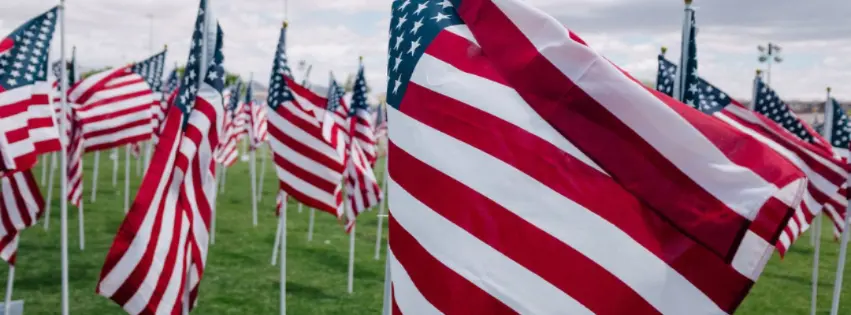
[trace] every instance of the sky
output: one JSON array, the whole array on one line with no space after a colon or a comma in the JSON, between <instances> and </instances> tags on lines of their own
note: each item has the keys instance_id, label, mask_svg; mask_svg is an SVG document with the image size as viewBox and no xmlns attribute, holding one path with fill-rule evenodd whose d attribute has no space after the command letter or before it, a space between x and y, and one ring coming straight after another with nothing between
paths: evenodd
<instances>
[{"instance_id":1,"label":"sky","mask_svg":"<svg viewBox=\"0 0 851 315\"><path fill-rule=\"evenodd\" d=\"M821 0L796 1L788 0L694 0L698 27L698 54L700 75L736 98L749 99L755 68L766 66L758 62L757 46L772 42L781 46L783 62L772 67L771 83L785 100L824 100L826 86L833 86L833 96L851 102L851 20L846 16L851 10L851 1ZM357 70L358 57L363 56L368 82L376 93L385 89L390 0L290 0L286 6L284 0L210 0L225 33L225 69L264 84L268 82L277 38L285 15L289 22L287 49L291 66L298 81L304 77L304 69L299 67L299 60L314 66L308 81L325 86L331 71L340 82ZM120 65L144 58L168 45L167 71L176 63L185 63L192 27L197 9L198 0L72 0L67 5L67 47L76 46L79 66L88 69ZM656 59L662 46L668 47L667 58L678 61L683 15L683 2L675 0L527 0L551 14L584 39L592 47L641 80L654 81L656 72ZM0 8L0 36L5 36L21 23L55 5L56 0L7 0ZM52 46L52 56L58 56L58 31Z\"/></svg>"}]
</instances>

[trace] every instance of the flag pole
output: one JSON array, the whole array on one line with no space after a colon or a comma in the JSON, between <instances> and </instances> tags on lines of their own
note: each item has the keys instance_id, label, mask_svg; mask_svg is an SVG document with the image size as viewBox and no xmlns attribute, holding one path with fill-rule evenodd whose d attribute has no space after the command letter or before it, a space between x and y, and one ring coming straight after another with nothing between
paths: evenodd
<instances>
[{"instance_id":1,"label":"flag pole","mask_svg":"<svg viewBox=\"0 0 851 315\"><path fill-rule=\"evenodd\" d=\"M257 202L257 185L256 178L257 180L256 167L256 148L250 144L253 140L254 134L252 109L248 107L249 113L249 121L251 122L248 126L248 138L246 142L249 142L249 159L250 169L251 191L252 222L254 227L258 225ZM253 80L253 73L251 73L249 82L249 86ZM247 99L251 100L250 94ZM236 91L237 95L239 91ZM253 103L251 106L255 106Z\"/></svg>"},{"instance_id":2,"label":"flag pole","mask_svg":"<svg viewBox=\"0 0 851 315\"><path fill-rule=\"evenodd\" d=\"M279 238L280 246L280 312L282 315L286 314L286 239L287 235L286 231L287 215L287 209L286 198L284 198L282 208L279 215L279 226L280 234Z\"/></svg>"},{"instance_id":3,"label":"flag pole","mask_svg":"<svg viewBox=\"0 0 851 315\"><path fill-rule=\"evenodd\" d=\"M99 163L100 151L95 151L94 154L93 169L92 180L92 184L91 188L92 192L90 201L95 203L98 184Z\"/></svg>"},{"instance_id":4,"label":"flag pole","mask_svg":"<svg viewBox=\"0 0 851 315\"><path fill-rule=\"evenodd\" d=\"M307 240L308 242L312 241L313 237L314 224L315 218L315 211L313 208L309 208L309 212L310 212L309 216L309 220L308 231Z\"/></svg>"},{"instance_id":5,"label":"flag pole","mask_svg":"<svg viewBox=\"0 0 851 315\"><path fill-rule=\"evenodd\" d=\"M381 190L384 194L385 198L380 202L378 216L377 214L378 219L376 236L375 255L373 259L378 260L380 259L381 243L383 231L383 218L385 215L385 211L387 199L386 197L387 193L388 167L387 159L385 159L385 167L383 176L383 180L381 184Z\"/></svg>"},{"instance_id":6,"label":"flag pole","mask_svg":"<svg viewBox=\"0 0 851 315\"><path fill-rule=\"evenodd\" d=\"M40 184L46 182L47 178L48 169L50 162L50 157L45 156L41 156L39 161L42 165L42 169L41 178ZM51 153L51 157L54 154L56 153Z\"/></svg>"},{"instance_id":7,"label":"flag pole","mask_svg":"<svg viewBox=\"0 0 851 315\"><path fill-rule=\"evenodd\" d=\"M279 219L278 221L274 243L272 256L271 261L271 265L274 266L277 264L277 260L279 253L278 251L280 247L281 238L282 230L282 226L283 222ZM279 216L283 215L279 213ZM283 201L284 203L287 201Z\"/></svg>"},{"instance_id":8,"label":"flag pole","mask_svg":"<svg viewBox=\"0 0 851 315\"><path fill-rule=\"evenodd\" d=\"M49 227L50 215L52 206L54 179L54 173L56 168L57 160L57 154L55 151L51 156L49 172L48 180L47 193L47 198L45 206L45 214L44 227L47 231Z\"/></svg>"},{"instance_id":9,"label":"flag pole","mask_svg":"<svg viewBox=\"0 0 851 315\"><path fill-rule=\"evenodd\" d=\"M13 287L15 275L15 267L13 264L9 264L9 269L7 279L7 285L5 294L4 313L2 314L10 314L11 310L12 295L13 291Z\"/></svg>"},{"instance_id":10,"label":"flag pole","mask_svg":"<svg viewBox=\"0 0 851 315\"><path fill-rule=\"evenodd\" d=\"M385 263L385 270L384 289L383 296L382 315L391 315L392 313L391 309L392 303L392 289L391 282L392 284L391 272L390 259L389 248L388 253Z\"/></svg>"},{"instance_id":11,"label":"flag pole","mask_svg":"<svg viewBox=\"0 0 851 315\"><path fill-rule=\"evenodd\" d=\"M222 176L220 184L220 191L223 193L225 190L226 176L228 167L227 167L224 165L222 165Z\"/></svg>"},{"instance_id":12,"label":"flag pole","mask_svg":"<svg viewBox=\"0 0 851 315\"><path fill-rule=\"evenodd\" d=\"M298 203L298 213L302 213L303 207L304 206L300 203Z\"/></svg>"},{"instance_id":13,"label":"flag pole","mask_svg":"<svg viewBox=\"0 0 851 315\"><path fill-rule=\"evenodd\" d=\"M355 233L356 225L352 225L350 232L349 253L348 278L347 291L349 294L353 294L354 271L355 255Z\"/></svg>"},{"instance_id":14,"label":"flag pole","mask_svg":"<svg viewBox=\"0 0 851 315\"><path fill-rule=\"evenodd\" d=\"M685 0L685 5L683 25L681 41L681 52L680 65L677 70L677 80L674 89L674 98L682 102L683 102L684 91L686 87L684 86L687 81L688 72L686 68L689 62L688 58L689 54L689 40L691 24L691 18L693 11L691 5L693 0Z\"/></svg>"},{"instance_id":15,"label":"flag pole","mask_svg":"<svg viewBox=\"0 0 851 315\"><path fill-rule=\"evenodd\" d=\"M131 151L131 145L127 144L125 147L126 154L125 157L125 184L124 205L124 209L125 215L129 211L130 193L130 165L131 161L130 157Z\"/></svg>"},{"instance_id":16,"label":"flag pole","mask_svg":"<svg viewBox=\"0 0 851 315\"><path fill-rule=\"evenodd\" d=\"M817 300L819 276L819 266L821 237L822 221L822 216L815 216L814 221L813 228L811 232L811 242L813 245L813 259L812 274L811 303L810 314L815 315L817 310ZM828 120L825 119L825 127L823 131L823 135L827 139L831 139L830 129L828 125ZM828 86L827 91L827 101L825 107L825 117L826 119L829 111L828 110L831 89Z\"/></svg>"},{"instance_id":17,"label":"flag pole","mask_svg":"<svg viewBox=\"0 0 851 315\"><path fill-rule=\"evenodd\" d=\"M67 189L67 161L66 142L60 152L60 179L61 183L60 188L60 221L61 273L61 315L69 315L68 249L67 224ZM62 113L60 119L60 129L63 133L68 123L67 119L67 97L68 79L66 74L67 69L63 66L60 69L60 104L62 108ZM65 0L61 0L58 9L61 22L60 45L60 64L66 65L65 54L66 39L65 14Z\"/></svg>"},{"instance_id":18,"label":"flag pole","mask_svg":"<svg viewBox=\"0 0 851 315\"><path fill-rule=\"evenodd\" d=\"M115 188L117 185L117 180L118 166L119 168L118 161L119 157L118 148L113 148L110 157L113 161L113 167L112 186Z\"/></svg>"},{"instance_id":19,"label":"flag pole","mask_svg":"<svg viewBox=\"0 0 851 315\"><path fill-rule=\"evenodd\" d=\"M851 209L851 204L849 204L846 209L845 217L843 218L845 227L842 233L841 240L839 258L836 274L832 299L831 315L838 315L839 311L839 304L842 287L845 263L846 263L847 248L849 239L849 228L851 228L848 218L851 217L848 213ZM827 104L832 104L830 96L831 89L828 86L827 91ZM829 121L825 115L825 124L832 123L832 119ZM851 185L851 178L850 176L847 182ZM825 106L825 112L827 115L828 111L827 106ZM813 299L813 309L815 306L815 299ZM828 132L826 128L824 132ZM832 114L832 110L829 112Z\"/></svg>"},{"instance_id":20,"label":"flag pole","mask_svg":"<svg viewBox=\"0 0 851 315\"><path fill-rule=\"evenodd\" d=\"M266 171L266 164L268 151L264 146L262 154L261 152L261 165L259 174L259 178L258 182L259 186L257 194L258 201L262 200L263 193L264 179ZM262 147L262 145L259 145L258 148Z\"/></svg>"}]
</instances>

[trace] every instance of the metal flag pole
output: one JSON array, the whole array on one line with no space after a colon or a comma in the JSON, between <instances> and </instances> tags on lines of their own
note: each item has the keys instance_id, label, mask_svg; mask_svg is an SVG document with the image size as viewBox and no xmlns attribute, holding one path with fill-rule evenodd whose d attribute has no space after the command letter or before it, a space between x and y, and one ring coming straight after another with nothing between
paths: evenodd
<instances>
[{"instance_id":1,"label":"metal flag pole","mask_svg":"<svg viewBox=\"0 0 851 315\"><path fill-rule=\"evenodd\" d=\"M100 158L100 151L95 151L94 154L93 169L92 180L91 191L92 189L91 198L91 202L95 202L96 201L96 197L98 185L99 162Z\"/></svg>"},{"instance_id":2,"label":"metal flag pole","mask_svg":"<svg viewBox=\"0 0 851 315\"><path fill-rule=\"evenodd\" d=\"M302 213L303 207L304 206L300 203L298 203L298 213Z\"/></svg>"},{"instance_id":3,"label":"metal flag pole","mask_svg":"<svg viewBox=\"0 0 851 315\"><path fill-rule=\"evenodd\" d=\"M61 183L60 188L60 202L61 266L61 315L68 315L69 313L68 248L67 225L67 191L67 159L65 143L60 151L60 179ZM60 119L60 130L65 130L65 126L70 123L67 121L67 94L68 84L67 71L66 67L60 66L60 105L62 109L62 113ZM61 22L60 45L60 65L66 65L65 53L66 37L65 0L60 0L58 11Z\"/></svg>"},{"instance_id":4,"label":"metal flag pole","mask_svg":"<svg viewBox=\"0 0 851 315\"><path fill-rule=\"evenodd\" d=\"M259 186L257 194L258 201L262 200L264 189L264 179L266 171L266 166L267 156L269 152L264 145L260 145L257 149L263 148L263 152L260 154L261 158L261 165L259 175L258 184Z\"/></svg>"},{"instance_id":5,"label":"metal flag pole","mask_svg":"<svg viewBox=\"0 0 851 315\"><path fill-rule=\"evenodd\" d=\"M41 179L40 183L42 183L46 182L48 169L50 162L50 157L45 156L41 156L39 162L41 163L42 167ZM51 153L51 156L56 153L54 152L55 153Z\"/></svg>"},{"instance_id":6,"label":"metal flag pole","mask_svg":"<svg viewBox=\"0 0 851 315\"><path fill-rule=\"evenodd\" d=\"M812 236L811 241L813 244L813 262L811 280L812 284L811 293L811 303L810 314L815 315L817 308L817 300L819 276L819 268L820 250L822 227L822 216L818 216L814 218L812 231L810 232ZM831 90L829 86L827 89L827 101L825 104L825 123L822 134L827 139L831 139L832 129L831 120L827 120L828 116L832 114L832 109L830 108L830 94Z\"/></svg>"},{"instance_id":7,"label":"metal flag pole","mask_svg":"<svg viewBox=\"0 0 851 315\"><path fill-rule=\"evenodd\" d=\"M383 176L383 180L381 184L381 190L384 194L385 198L380 203L377 218L378 219L376 237L375 253L374 260L380 260L381 243L383 231L383 218L386 216L385 211L387 200L387 190L388 172L389 168L388 166L387 159L385 159L385 167Z\"/></svg>"},{"instance_id":8,"label":"metal flag pole","mask_svg":"<svg viewBox=\"0 0 851 315\"><path fill-rule=\"evenodd\" d=\"M130 166L131 158L130 160L131 149L131 145L129 144L124 148L126 149L125 162L125 182L124 205L124 211L126 215L129 210L130 194Z\"/></svg>"},{"instance_id":9,"label":"metal flag pole","mask_svg":"<svg viewBox=\"0 0 851 315\"><path fill-rule=\"evenodd\" d=\"M286 198L284 198L284 205L280 211L279 220L280 234L279 238L280 246L280 311L282 315L286 314L286 239L287 235L286 231L287 213Z\"/></svg>"},{"instance_id":10,"label":"metal flag pole","mask_svg":"<svg viewBox=\"0 0 851 315\"><path fill-rule=\"evenodd\" d=\"M54 173L56 168L57 160L57 153L54 152L51 156L50 167L48 179L47 191L47 195L45 207L45 212L44 227L47 231L49 227L50 215L52 206L54 179Z\"/></svg>"},{"instance_id":11,"label":"metal flag pole","mask_svg":"<svg viewBox=\"0 0 851 315\"><path fill-rule=\"evenodd\" d=\"M227 171L228 167L227 167L224 165L222 165L222 174L220 185L220 189L219 191L223 193L225 192L225 187Z\"/></svg>"},{"instance_id":12,"label":"metal flag pole","mask_svg":"<svg viewBox=\"0 0 851 315\"><path fill-rule=\"evenodd\" d=\"M383 296L382 315L392 315L392 288L391 284L392 282L391 273L391 269L390 260L391 256L388 248L388 253L385 264L385 270L384 289Z\"/></svg>"},{"instance_id":13,"label":"metal flag pole","mask_svg":"<svg viewBox=\"0 0 851 315\"><path fill-rule=\"evenodd\" d=\"M78 219L79 239L79 243L80 249L82 252L85 248L85 243L84 220L84 198L81 197L80 204L78 208Z\"/></svg>"},{"instance_id":14,"label":"metal flag pole","mask_svg":"<svg viewBox=\"0 0 851 315\"><path fill-rule=\"evenodd\" d=\"M842 287L845 263L846 261L847 249L849 238L849 229L851 226L849 211L851 211L851 204L849 204L846 209L846 213L844 219L845 227L842 233L841 240L839 258L835 279L833 294L832 298L831 315L838 315L839 309L839 304ZM825 127L829 127L833 120L825 116ZM830 96L830 88L827 89L828 96L826 104L833 105ZM825 108L825 115L829 112L832 116L833 110L828 111L827 105ZM851 186L851 176L846 182ZM813 308L816 300L813 297ZM829 130L825 128L824 130L826 134Z\"/></svg>"},{"instance_id":15,"label":"metal flag pole","mask_svg":"<svg viewBox=\"0 0 851 315\"><path fill-rule=\"evenodd\" d=\"M674 89L674 98L682 102L685 89L685 85L687 81L688 71L687 72L689 61L689 46L690 30L692 26L691 23L694 12L691 6L693 0L685 0L685 5L683 25L681 41L681 52L680 65L677 69L677 80Z\"/></svg>"},{"instance_id":16,"label":"metal flag pole","mask_svg":"<svg viewBox=\"0 0 851 315\"><path fill-rule=\"evenodd\" d=\"M353 292L354 273L355 253L355 237L356 227L357 226L353 225L350 232L349 253L348 275L347 292L352 295Z\"/></svg>"},{"instance_id":17,"label":"metal flag pole","mask_svg":"<svg viewBox=\"0 0 851 315\"><path fill-rule=\"evenodd\" d=\"M308 242L312 241L313 237L314 224L315 218L315 211L313 208L309 208L309 212L310 212L309 216L309 220L308 231L307 240Z\"/></svg>"},{"instance_id":18,"label":"metal flag pole","mask_svg":"<svg viewBox=\"0 0 851 315\"><path fill-rule=\"evenodd\" d=\"M9 269L7 279L7 283L5 295L4 310L4 315L11 313L11 306L13 289L15 274L15 267L13 264L9 264Z\"/></svg>"},{"instance_id":19,"label":"metal flag pole","mask_svg":"<svg viewBox=\"0 0 851 315\"><path fill-rule=\"evenodd\" d=\"M118 161L119 157L118 148L113 148L110 157L113 161L113 169L112 184L113 188L117 187L117 180L118 166L119 168Z\"/></svg>"},{"instance_id":20,"label":"metal flag pole","mask_svg":"<svg viewBox=\"0 0 851 315\"><path fill-rule=\"evenodd\" d=\"M257 201L257 185L256 178L257 180L256 159L256 148L249 144L249 159L251 190L252 223L255 228L258 224ZM250 118L251 122L248 127L248 136L246 142L252 142L254 138L253 117ZM253 73L251 73L249 82L249 86L253 80ZM248 95L247 100L250 102L252 96ZM251 109L249 107L249 115L253 116ZM255 104L251 104L251 106L256 106ZM238 91L235 92L238 96ZM250 103L244 105L248 106Z\"/></svg>"},{"instance_id":21,"label":"metal flag pole","mask_svg":"<svg viewBox=\"0 0 851 315\"><path fill-rule=\"evenodd\" d=\"M278 251L280 247L282 230L282 224L284 224L280 218L278 221L275 239L274 243L272 256L271 261L271 265L276 265L278 256L279 255ZM279 213L279 216L283 215Z\"/></svg>"}]
</instances>

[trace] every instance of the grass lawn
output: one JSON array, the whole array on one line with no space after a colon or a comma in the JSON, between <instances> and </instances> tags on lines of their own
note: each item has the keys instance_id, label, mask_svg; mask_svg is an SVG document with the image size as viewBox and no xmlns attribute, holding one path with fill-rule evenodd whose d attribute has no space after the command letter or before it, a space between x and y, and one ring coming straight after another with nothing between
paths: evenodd
<instances>
[{"instance_id":1,"label":"grass lawn","mask_svg":"<svg viewBox=\"0 0 851 315\"><path fill-rule=\"evenodd\" d=\"M211 245L196 314L274 314L278 313L279 283L279 268L269 265L277 222L274 213L276 181L272 161L268 159L264 187L266 193L258 205L259 225L252 227L250 200L250 180L247 163L239 162L228 171L225 191L219 195L216 244ZM376 231L376 211L360 216L356 232L355 294L346 293L348 250L348 237L332 215L317 213L313 242L307 242L308 212L299 213L294 202L288 204L287 249L287 304L289 314L380 314L384 269L383 252L380 262L373 259ZM118 187L111 185L112 163L102 152L97 201L90 204L92 165L92 154L88 154L85 164L85 199L86 247L83 252L78 249L77 209L69 206L69 245L71 314L125 314L120 308L109 300L95 294L95 288L105 256L123 216L123 163L120 168ZM58 185L56 187L49 231L37 226L23 233L19 250L14 299L25 299L25 314L58 314L60 305L60 259ZM807 235L794 247L784 260L773 257L758 283L740 309L739 314L808 314L809 306L812 252ZM828 314L838 250L829 231L824 228L819 293L819 314ZM851 313L851 271L846 271L841 313ZM135 194L141 179L136 173L135 164L131 171L131 192ZM0 279L6 279L6 268L0 268ZM40 178L41 166L36 168L36 176Z\"/></svg>"}]
</instances>

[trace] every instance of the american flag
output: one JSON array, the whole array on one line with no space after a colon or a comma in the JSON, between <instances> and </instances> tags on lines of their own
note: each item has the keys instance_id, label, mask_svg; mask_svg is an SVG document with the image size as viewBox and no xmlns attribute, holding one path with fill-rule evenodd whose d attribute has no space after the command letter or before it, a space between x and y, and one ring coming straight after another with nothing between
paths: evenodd
<instances>
[{"instance_id":1,"label":"american flag","mask_svg":"<svg viewBox=\"0 0 851 315\"><path fill-rule=\"evenodd\" d=\"M777 123L793 134L808 142L821 147L827 152L833 153L832 146L812 128L798 117L785 102L783 102L776 92L767 85L763 81L759 75L756 75L754 83L754 89L755 93L754 100L754 111L770 118Z\"/></svg>"},{"instance_id":2,"label":"american flag","mask_svg":"<svg viewBox=\"0 0 851 315\"><path fill-rule=\"evenodd\" d=\"M845 112L837 100L833 98L829 98L825 105L825 113L824 134L827 140L833 147L834 151L838 153L840 157L846 161L851 160L851 153L849 153L849 146L851 146L851 124ZM825 210L834 224L834 236L838 238L845 229L844 219L847 215L847 185L836 195L831 195L837 202L825 205Z\"/></svg>"},{"instance_id":3,"label":"american flag","mask_svg":"<svg viewBox=\"0 0 851 315\"><path fill-rule=\"evenodd\" d=\"M157 144L162 124L173 94L175 93L178 87L178 83L177 66L170 73L161 91L159 91L160 96L159 109L155 108L152 114L154 119L154 123L152 136L152 140L155 146Z\"/></svg>"},{"instance_id":4,"label":"american flag","mask_svg":"<svg viewBox=\"0 0 851 315\"><path fill-rule=\"evenodd\" d=\"M155 151L151 171L147 172L132 208L125 218L106 259L98 286L98 293L113 300L131 314L179 314L183 301L184 288L189 287L191 291L189 305L194 307L206 257L210 219L215 203L215 166L211 153L217 143L223 108L222 90L224 77L221 29L214 24L206 0L201 0L187 64L178 94L165 119L160 142Z\"/></svg>"},{"instance_id":5,"label":"american flag","mask_svg":"<svg viewBox=\"0 0 851 315\"><path fill-rule=\"evenodd\" d=\"M377 110L376 121L375 133L375 137L377 141L387 136L387 112L385 108L386 106L382 104L378 106Z\"/></svg>"},{"instance_id":6,"label":"american flag","mask_svg":"<svg viewBox=\"0 0 851 315\"><path fill-rule=\"evenodd\" d=\"M328 89L327 100L322 123L322 134L323 138L336 148L340 156L344 155L349 139L350 126L349 119L349 111L343 99L344 92L341 86L339 86L333 76L331 75Z\"/></svg>"},{"instance_id":7,"label":"american flag","mask_svg":"<svg viewBox=\"0 0 851 315\"><path fill-rule=\"evenodd\" d=\"M804 201L795 213L782 233L776 245L781 255L785 255L788 249L801 234L809 228L814 216L819 214L824 209L832 209L844 202L838 193L845 182L847 174L842 162L827 154L821 149L796 137L768 118L748 110L721 90L703 79L698 77L698 108L705 113L713 115L733 127L751 135L794 163L808 175L807 191L804 196ZM678 67L662 57L659 70Z\"/></svg>"},{"instance_id":8,"label":"american flag","mask_svg":"<svg viewBox=\"0 0 851 315\"><path fill-rule=\"evenodd\" d=\"M694 108L697 108L697 97L699 93L697 85L699 80L698 75L697 47L696 42L696 28L695 13L691 6L687 5L685 11L685 22L682 42L681 63L687 66L678 68L677 77L677 86L674 88L675 98L684 103L689 105Z\"/></svg>"},{"instance_id":9,"label":"american flag","mask_svg":"<svg viewBox=\"0 0 851 315\"><path fill-rule=\"evenodd\" d=\"M377 159L376 138L374 133L373 120L369 111L369 106L367 103L367 86L364 74L364 68L362 64L355 79L353 89L352 102L350 111L351 129L349 133L351 137L358 145L365 155L366 159L370 165L373 165Z\"/></svg>"},{"instance_id":10,"label":"american flag","mask_svg":"<svg viewBox=\"0 0 851 315\"><path fill-rule=\"evenodd\" d=\"M150 138L152 132L151 123L151 107L155 100L153 91L144 78L132 70L133 64L96 73L82 80L69 90L69 102L74 104L74 110L80 121L79 127L83 129L84 152L90 152L109 149L146 140Z\"/></svg>"},{"instance_id":11,"label":"american flag","mask_svg":"<svg viewBox=\"0 0 851 315\"><path fill-rule=\"evenodd\" d=\"M0 170L26 170L34 165L37 155L60 150L59 131L55 125L54 111L50 103L52 88L48 80L48 53L56 22L57 7L52 9L26 22L2 40L4 52L0 57L0 127Z\"/></svg>"},{"instance_id":12,"label":"american flag","mask_svg":"<svg viewBox=\"0 0 851 315\"><path fill-rule=\"evenodd\" d=\"M267 103L271 109L268 113L269 121L269 143L274 155L276 170L281 186L289 196L309 207L336 215L342 212L342 183L344 168L344 158L323 138L321 124L326 100L293 81L286 61L285 42L286 23L282 29L272 68L269 93Z\"/></svg>"},{"instance_id":13,"label":"american flag","mask_svg":"<svg viewBox=\"0 0 851 315\"><path fill-rule=\"evenodd\" d=\"M354 226L356 217L360 214L379 204L383 197L383 194L375 176L374 172L367 155L360 145L360 141L349 141L346 159L346 172L345 176L346 184L346 191L349 201L349 205L344 213L338 214L348 232Z\"/></svg>"},{"instance_id":14,"label":"american flag","mask_svg":"<svg viewBox=\"0 0 851 315\"><path fill-rule=\"evenodd\" d=\"M388 95L390 130L390 259L394 307L399 313L560 314L732 314L754 283L774 249L772 245L800 200L806 177L799 169L758 141L642 85L590 48L561 22L519 0L397 1L392 6Z\"/></svg>"},{"instance_id":15,"label":"american flag","mask_svg":"<svg viewBox=\"0 0 851 315\"><path fill-rule=\"evenodd\" d=\"M11 265L15 264L19 235L22 230L35 224L44 212L44 201L31 170L6 173L0 176L0 220L0 257Z\"/></svg>"},{"instance_id":16,"label":"american flag","mask_svg":"<svg viewBox=\"0 0 851 315\"><path fill-rule=\"evenodd\" d=\"M241 113L243 104L239 103L240 94L239 93L242 85L240 81L235 85L230 87L224 94L224 98L228 103L225 118L223 135L216 150L216 161L224 166L229 167L235 163L238 157L238 152L237 148L240 137L245 134L246 123Z\"/></svg>"},{"instance_id":17,"label":"american flag","mask_svg":"<svg viewBox=\"0 0 851 315\"><path fill-rule=\"evenodd\" d=\"M151 113L151 124L152 132L155 134L160 121L165 114L165 109L162 104L163 96L163 79L165 60L167 53L167 48L162 51L142 61L135 63L132 67L132 71L138 74L147 82L154 94L150 109ZM139 147L137 144L134 149Z\"/></svg>"},{"instance_id":18,"label":"american flag","mask_svg":"<svg viewBox=\"0 0 851 315\"><path fill-rule=\"evenodd\" d=\"M253 95L253 87L252 89L253 82L249 82L247 85L244 106L250 113L250 123L249 125L251 129L251 148L256 149L257 148L268 140L268 116L266 106L254 100Z\"/></svg>"}]
</instances>

